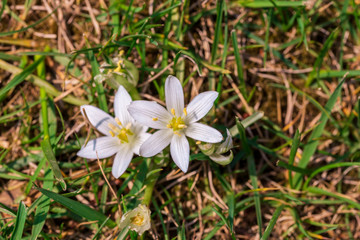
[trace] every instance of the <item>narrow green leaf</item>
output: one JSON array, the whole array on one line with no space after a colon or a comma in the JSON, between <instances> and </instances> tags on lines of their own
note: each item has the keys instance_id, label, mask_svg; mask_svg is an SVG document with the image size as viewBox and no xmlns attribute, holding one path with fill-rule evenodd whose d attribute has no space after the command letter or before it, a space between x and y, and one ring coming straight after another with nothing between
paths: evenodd
<instances>
[{"instance_id":1,"label":"narrow green leaf","mask_svg":"<svg viewBox=\"0 0 360 240\"><path fill-rule=\"evenodd\" d=\"M44 87L45 91L49 94L56 97L62 94L62 93L57 90L54 86L47 81L44 80L32 74L30 74L24 79L30 82L39 87ZM6 62L7 61L0 60L0 68L5 70L14 74L22 74L20 73L24 70L20 68ZM62 100L69 103L76 105L81 105L88 104L88 101L79 99L70 94L65 97Z\"/></svg>"},{"instance_id":2,"label":"narrow green leaf","mask_svg":"<svg viewBox=\"0 0 360 240\"><path fill-rule=\"evenodd\" d=\"M313 154L314 154L319 143L319 140L317 140L322 134L326 124L329 118L328 115L330 115L331 111L335 104L337 99L340 95L342 87L343 84L345 80L342 80L333 93L324 107L328 114L322 113L318 123L319 123L314 129L310 136L309 141L306 145L303 151L302 157L298 165L298 167L302 168L306 168ZM298 173L296 173L293 180L294 186L296 189L300 189L302 182L302 174Z\"/></svg>"},{"instance_id":3,"label":"narrow green leaf","mask_svg":"<svg viewBox=\"0 0 360 240\"><path fill-rule=\"evenodd\" d=\"M46 57L44 56L43 56L27 67L19 74L15 76L12 80L1 89L0 90L0 99L3 99L6 95L6 94L10 89L14 88L26 79L37 67L43 60Z\"/></svg>"},{"instance_id":4,"label":"narrow green leaf","mask_svg":"<svg viewBox=\"0 0 360 240\"><path fill-rule=\"evenodd\" d=\"M220 222L218 223L217 223L213 229L209 232L209 234L204 237L203 240L210 240L215 238L213 238L214 236L217 232L224 224L225 223Z\"/></svg>"},{"instance_id":5,"label":"narrow green leaf","mask_svg":"<svg viewBox=\"0 0 360 240\"><path fill-rule=\"evenodd\" d=\"M258 189L257 176L256 170L255 161L252 151L248 143L248 140L245 134L245 129L237 117L236 119L236 126L237 126L243 148L246 154L248 169L250 177L251 182L254 190ZM262 235L262 221L261 206L259 192L255 191L254 194L255 208L259 230L259 234L261 238Z\"/></svg>"},{"instance_id":6,"label":"narrow green leaf","mask_svg":"<svg viewBox=\"0 0 360 240\"><path fill-rule=\"evenodd\" d=\"M349 204L350 205L351 205L359 210L360 210L360 203L357 202L351 199L350 199L345 195L339 193L335 193L327 191L326 190L315 187L308 187L307 190L309 192L323 196L323 195L331 197L336 198L343 201L344 202Z\"/></svg>"},{"instance_id":7,"label":"narrow green leaf","mask_svg":"<svg viewBox=\"0 0 360 240\"><path fill-rule=\"evenodd\" d=\"M266 228L262 237L261 240L265 240L268 239L271 233L271 232L275 225L281 213L285 206L286 205L279 205L281 206L277 207L267 227Z\"/></svg>"},{"instance_id":8,"label":"narrow green leaf","mask_svg":"<svg viewBox=\"0 0 360 240\"><path fill-rule=\"evenodd\" d=\"M233 192L232 192L228 194L227 199L228 200L227 203L229 204L227 204L229 208L228 213L229 211L228 221L229 219L229 227L232 233L234 231L233 229L234 225L233 222L234 224L235 207L235 196Z\"/></svg>"},{"instance_id":9,"label":"narrow green leaf","mask_svg":"<svg viewBox=\"0 0 360 240\"><path fill-rule=\"evenodd\" d=\"M2 17L2 15L4 11L5 7L7 4L7 0L2 0L2 5L0 11L0 20Z\"/></svg>"},{"instance_id":10,"label":"narrow green leaf","mask_svg":"<svg viewBox=\"0 0 360 240\"><path fill-rule=\"evenodd\" d=\"M304 6L304 1L300 0L301 1L286 1L266 0L239 0L235 3L239 4L244 7L253 8L269 8L288 7L299 7Z\"/></svg>"},{"instance_id":11,"label":"narrow green leaf","mask_svg":"<svg viewBox=\"0 0 360 240\"><path fill-rule=\"evenodd\" d=\"M42 195L39 200L39 204L36 209L34 218L34 222L32 227L32 231L31 240L36 240L42 230L46 220L47 213L49 212L50 206L50 199L48 196ZM48 190L52 190L53 186L53 181L44 181L43 187ZM49 168L45 173L44 177L49 179L53 179L53 172Z\"/></svg>"},{"instance_id":12,"label":"narrow green leaf","mask_svg":"<svg viewBox=\"0 0 360 240\"><path fill-rule=\"evenodd\" d=\"M56 179L60 184L64 191L65 189L66 191L66 184L62 176L61 171L58 165L55 155L51 146L50 141L48 136L46 136L41 142L41 146L43 151L46 158L49 162L54 173L54 175Z\"/></svg>"},{"instance_id":13,"label":"narrow green leaf","mask_svg":"<svg viewBox=\"0 0 360 240\"><path fill-rule=\"evenodd\" d=\"M10 215L14 217L16 217L16 214L12 209L1 203L0 204L0 212L2 212L6 214Z\"/></svg>"},{"instance_id":14,"label":"narrow green leaf","mask_svg":"<svg viewBox=\"0 0 360 240\"><path fill-rule=\"evenodd\" d=\"M221 219L223 224L225 224L229 229L230 231L231 229L226 218L223 213L212 207L211 208Z\"/></svg>"},{"instance_id":15,"label":"narrow green leaf","mask_svg":"<svg viewBox=\"0 0 360 240\"><path fill-rule=\"evenodd\" d=\"M6 32L0 32L0 37L12 35L16 33L23 32L29 29L34 27L44 21L49 17L56 11L57 11L57 10L59 6L57 7L51 12L43 18L28 26L24 28L20 28L22 29Z\"/></svg>"},{"instance_id":16,"label":"narrow green leaf","mask_svg":"<svg viewBox=\"0 0 360 240\"><path fill-rule=\"evenodd\" d=\"M297 151L298 148L300 143L301 136L298 129L297 129L294 137L292 142L290 154L289 159L289 165L293 165L294 161ZM292 173L292 172L289 168L289 184L291 188L293 188Z\"/></svg>"},{"instance_id":17,"label":"narrow green leaf","mask_svg":"<svg viewBox=\"0 0 360 240\"><path fill-rule=\"evenodd\" d=\"M360 162L337 162L339 163L334 163L328 164L324 166L320 167L316 169L309 175L304 184L304 189L308 189L307 188L310 182L313 178L314 177L320 173L326 171L337 168L344 167L356 166L360 166Z\"/></svg>"},{"instance_id":18,"label":"narrow green leaf","mask_svg":"<svg viewBox=\"0 0 360 240\"><path fill-rule=\"evenodd\" d=\"M94 80L95 84L97 93L98 94L99 106L103 111L108 112L108 109L104 89L102 84L95 81ZM93 51L89 51L88 54L87 53L92 69L92 73L93 77L94 77L99 74L100 74L99 65L97 61Z\"/></svg>"},{"instance_id":19,"label":"narrow green leaf","mask_svg":"<svg viewBox=\"0 0 360 240\"><path fill-rule=\"evenodd\" d=\"M17 240L21 239L23 232L25 224L27 214L27 210L25 204L22 202L20 202L17 214L13 232L11 238L9 239L13 240Z\"/></svg>"},{"instance_id":20,"label":"narrow green leaf","mask_svg":"<svg viewBox=\"0 0 360 240\"><path fill-rule=\"evenodd\" d=\"M336 30L332 32L331 33L325 42L323 47L320 52L316 60L315 61L313 69L311 73L310 73L305 86L310 86L314 78L318 78L321 66L326 54L329 50L333 44L337 36L339 31L337 30Z\"/></svg>"},{"instance_id":21,"label":"narrow green leaf","mask_svg":"<svg viewBox=\"0 0 360 240\"><path fill-rule=\"evenodd\" d=\"M231 33L231 37L234 50L235 59L238 76L238 77L240 84L239 89L242 94L245 98L247 98L246 89L243 72L242 61L240 55L240 51L239 49L235 30L234 29Z\"/></svg>"},{"instance_id":22,"label":"narrow green leaf","mask_svg":"<svg viewBox=\"0 0 360 240\"><path fill-rule=\"evenodd\" d=\"M102 224L105 220L107 226L112 228L116 226L116 223L111 220L107 220L107 216L106 216L99 212L83 204L68 198L61 195L45 189L39 188L37 188L40 192L50 198L66 207L70 210L78 215L87 219L91 221L98 221L99 224Z\"/></svg>"}]
</instances>

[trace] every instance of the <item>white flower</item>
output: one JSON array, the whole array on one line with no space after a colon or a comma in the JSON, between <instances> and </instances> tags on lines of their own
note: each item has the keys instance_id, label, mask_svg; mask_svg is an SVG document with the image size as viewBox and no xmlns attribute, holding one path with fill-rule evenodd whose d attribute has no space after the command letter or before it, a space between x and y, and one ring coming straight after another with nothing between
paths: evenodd
<instances>
[{"instance_id":1,"label":"white flower","mask_svg":"<svg viewBox=\"0 0 360 240\"><path fill-rule=\"evenodd\" d=\"M189 163L189 143L186 137L205 142L216 143L222 141L222 136L220 132L213 128L197 122L206 115L213 105L213 103L219 94L214 91L203 92L193 99L185 109L184 106L184 99L183 90L180 82L175 76L169 76L166 81L165 86L165 93L167 110L155 102L147 101L133 101L128 108L129 112L135 120L144 125L150 127L160 130L155 133L148 139L144 142L140 149L140 155L146 157L151 157L162 151L166 147L170 144L170 152L173 159L176 164L183 172L187 172Z\"/></svg>"},{"instance_id":2,"label":"white flower","mask_svg":"<svg viewBox=\"0 0 360 240\"><path fill-rule=\"evenodd\" d=\"M128 112L126 107L133 101L123 86L120 86L115 96L114 105L115 119L103 111L93 106L87 105L81 106L81 112L98 131L105 135L105 136L90 140L77 154L78 156L91 159L101 159L109 157L116 153L112 169L112 173L115 178L119 178L126 170L134 154L139 154L140 145L152 134L146 133L147 128L134 121Z\"/></svg>"},{"instance_id":3,"label":"white flower","mask_svg":"<svg viewBox=\"0 0 360 240\"><path fill-rule=\"evenodd\" d=\"M132 210L125 213L122 217L120 221L120 228L124 228L127 227L132 230L136 231L139 235L142 235L145 231L149 230L151 226L150 221L151 221L149 208L144 205L140 204L139 206Z\"/></svg>"}]
</instances>

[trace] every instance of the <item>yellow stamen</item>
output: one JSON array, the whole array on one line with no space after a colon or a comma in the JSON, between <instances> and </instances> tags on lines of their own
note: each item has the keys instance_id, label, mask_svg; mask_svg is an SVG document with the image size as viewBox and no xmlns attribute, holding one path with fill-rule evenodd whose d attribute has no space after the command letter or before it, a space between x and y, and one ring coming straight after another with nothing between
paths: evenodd
<instances>
[{"instance_id":1,"label":"yellow stamen","mask_svg":"<svg viewBox=\"0 0 360 240\"><path fill-rule=\"evenodd\" d=\"M154 117L156 118L152 118L153 121L158 121L158 118Z\"/></svg>"},{"instance_id":2,"label":"yellow stamen","mask_svg":"<svg viewBox=\"0 0 360 240\"><path fill-rule=\"evenodd\" d=\"M115 120L118 125L122 126L122 124L120 120L118 120L120 119L116 117Z\"/></svg>"},{"instance_id":3,"label":"yellow stamen","mask_svg":"<svg viewBox=\"0 0 360 240\"><path fill-rule=\"evenodd\" d=\"M120 58L123 54L124 56L124 50L120 50L119 55Z\"/></svg>"},{"instance_id":4,"label":"yellow stamen","mask_svg":"<svg viewBox=\"0 0 360 240\"><path fill-rule=\"evenodd\" d=\"M197 146L198 145L201 144L201 141L196 141Z\"/></svg>"},{"instance_id":5,"label":"yellow stamen","mask_svg":"<svg viewBox=\"0 0 360 240\"><path fill-rule=\"evenodd\" d=\"M122 128L119 127L114 125L111 123L108 124L108 125L111 130L108 132L110 133L112 137L118 137L122 143L126 142L127 143L129 142L128 135L133 135L133 133L130 129L131 125L131 123L127 124L127 126ZM121 122L117 119L115 119L118 124L121 125Z\"/></svg>"},{"instance_id":6,"label":"yellow stamen","mask_svg":"<svg viewBox=\"0 0 360 240\"><path fill-rule=\"evenodd\" d=\"M113 70L116 72L120 72L122 68L121 63L122 65L122 60L119 60L117 64L117 68Z\"/></svg>"},{"instance_id":7,"label":"yellow stamen","mask_svg":"<svg viewBox=\"0 0 360 240\"><path fill-rule=\"evenodd\" d=\"M170 124L165 125L168 127L166 128L172 128L172 125Z\"/></svg>"},{"instance_id":8,"label":"yellow stamen","mask_svg":"<svg viewBox=\"0 0 360 240\"><path fill-rule=\"evenodd\" d=\"M144 216L142 216L142 215L138 213L135 217L130 218L131 223L136 225L139 226L143 225L144 220Z\"/></svg>"},{"instance_id":9,"label":"yellow stamen","mask_svg":"<svg viewBox=\"0 0 360 240\"><path fill-rule=\"evenodd\" d=\"M182 135L180 134L176 131L174 131L174 134L180 136Z\"/></svg>"},{"instance_id":10,"label":"yellow stamen","mask_svg":"<svg viewBox=\"0 0 360 240\"><path fill-rule=\"evenodd\" d=\"M118 132L119 129L114 125L110 123L108 125L110 129L114 131L114 132Z\"/></svg>"},{"instance_id":11,"label":"yellow stamen","mask_svg":"<svg viewBox=\"0 0 360 240\"><path fill-rule=\"evenodd\" d=\"M129 129L132 125L132 123L130 122L126 125L126 129Z\"/></svg>"},{"instance_id":12,"label":"yellow stamen","mask_svg":"<svg viewBox=\"0 0 360 240\"><path fill-rule=\"evenodd\" d=\"M187 109L185 107L183 110L184 115L187 116Z\"/></svg>"},{"instance_id":13,"label":"yellow stamen","mask_svg":"<svg viewBox=\"0 0 360 240\"><path fill-rule=\"evenodd\" d=\"M119 134L118 137L121 141L128 143L127 130L128 129L123 129L125 128L121 129Z\"/></svg>"},{"instance_id":14,"label":"yellow stamen","mask_svg":"<svg viewBox=\"0 0 360 240\"><path fill-rule=\"evenodd\" d=\"M176 116L175 113L175 109L173 107L171 110L172 115Z\"/></svg>"},{"instance_id":15,"label":"yellow stamen","mask_svg":"<svg viewBox=\"0 0 360 240\"><path fill-rule=\"evenodd\" d=\"M184 124L178 124L177 128L178 127L180 129L186 128L188 127Z\"/></svg>"}]
</instances>

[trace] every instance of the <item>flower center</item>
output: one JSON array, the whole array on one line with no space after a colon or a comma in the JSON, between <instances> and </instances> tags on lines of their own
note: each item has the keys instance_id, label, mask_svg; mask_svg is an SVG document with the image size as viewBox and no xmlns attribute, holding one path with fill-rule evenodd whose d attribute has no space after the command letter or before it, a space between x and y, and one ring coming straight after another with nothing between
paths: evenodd
<instances>
[{"instance_id":1,"label":"flower center","mask_svg":"<svg viewBox=\"0 0 360 240\"><path fill-rule=\"evenodd\" d=\"M182 117L177 117L175 113L175 111L172 107L171 112L173 116L173 117L169 122L167 125L167 127L173 129L174 133L175 134L181 136L179 132L180 131L185 128L187 127ZM187 114L186 109L187 108L184 108L183 111L186 117Z\"/></svg>"},{"instance_id":2,"label":"flower center","mask_svg":"<svg viewBox=\"0 0 360 240\"><path fill-rule=\"evenodd\" d=\"M109 132L112 136L113 137L117 137L120 139L121 143L128 143L129 141L128 135L129 136L133 135L133 133L130 129L131 125L131 123L128 123L126 127L123 126L121 122L118 118L115 118L116 122L119 125L117 126L116 126L110 123L108 125L111 130Z\"/></svg>"},{"instance_id":3,"label":"flower center","mask_svg":"<svg viewBox=\"0 0 360 240\"><path fill-rule=\"evenodd\" d=\"M144 216L139 213L137 213L137 215L133 217L130 218L131 223L135 225L139 226L143 225L144 220Z\"/></svg>"}]
</instances>

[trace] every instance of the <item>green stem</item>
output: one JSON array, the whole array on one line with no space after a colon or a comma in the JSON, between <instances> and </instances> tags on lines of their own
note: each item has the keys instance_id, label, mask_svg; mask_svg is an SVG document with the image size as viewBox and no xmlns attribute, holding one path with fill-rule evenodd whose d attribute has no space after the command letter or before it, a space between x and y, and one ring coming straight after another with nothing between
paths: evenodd
<instances>
[{"instance_id":1,"label":"green stem","mask_svg":"<svg viewBox=\"0 0 360 240\"><path fill-rule=\"evenodd\" d=\"M153 190L158 179L159 175L160 174L156 173L156 177L154 177L153 181L150 182L147 186L145 190L144 197L142 203L148 207L151 201L152 197Z\"/></svg>"}]
</instances>

